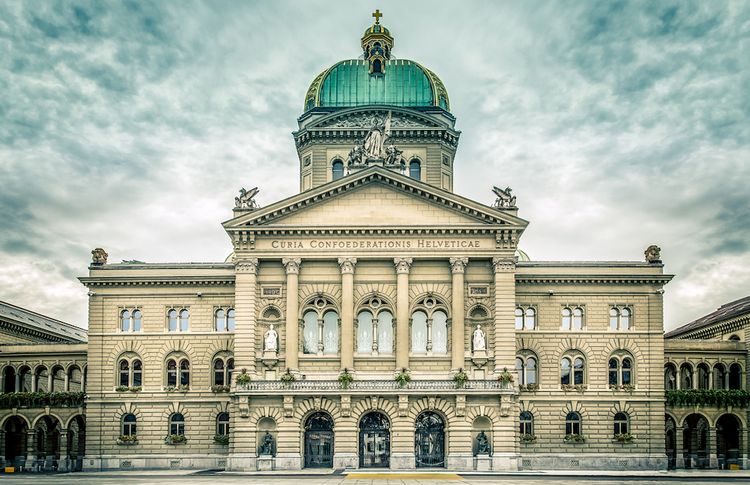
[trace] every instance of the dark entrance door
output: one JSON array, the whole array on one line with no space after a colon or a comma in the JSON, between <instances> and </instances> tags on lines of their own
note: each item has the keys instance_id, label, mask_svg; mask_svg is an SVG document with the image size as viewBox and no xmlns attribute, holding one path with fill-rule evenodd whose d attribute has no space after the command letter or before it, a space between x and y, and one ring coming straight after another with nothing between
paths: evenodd
<instances>
[{"instance_id":1,"label":"dark entrance door","mask_svg":"<svg viewBox=\"0 0 750 485\"><path fill-rule=\"evenodd\" d=\"M445 467L445 427L443 419L436 413L427 411L421 414L417 417L415 425L415 445L416 467Z\"/></svg>"},{"instance_id":2,"label":"dark entrance door","mask_svg":"<svg viewBox=\"0 0 750 485\"><path fill-rule=\"evenodd\" d=\"M310 416L307 420L305 426L304 448L305 454L305 468L331 468L333 460L334 439L332 418L327 413L319 412Z\"/></svg>"},{"instance_id":3,"label":"dark entrance door","mask_svg":"<svg viewBox=\"0 0 750 485\"><path fill-rule=\"evenodd\" d=\"M390 424L386 416L379 412L370 412L363 417L360 422L359 443L359 465L362 468L377 467L389 467L390 447Z\"/></svg>"}]
</instances>

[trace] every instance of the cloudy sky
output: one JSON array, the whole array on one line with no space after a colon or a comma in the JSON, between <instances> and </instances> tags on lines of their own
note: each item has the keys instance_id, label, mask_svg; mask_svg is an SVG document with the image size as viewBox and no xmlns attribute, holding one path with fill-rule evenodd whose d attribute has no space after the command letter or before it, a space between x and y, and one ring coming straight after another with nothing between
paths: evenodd
<instances>
[{"instance_id":1,"label":"cloudy sky","mask_svg":"<svg viewBox=\"0 0 750 485\"><path fill-rule=\"evenodd\" d=\"M531 222L521 245L535 260L641 260L646 245L658 243L668 272L676 274L665 295L667 330L750 293L750 3L741 1L579 2L256 1L62 2L0 0L0 299L86 326L86 290L75 278L86 273L92 247L106 247L112 261L222 261L232 249L219 222L228 219L238 187L259 186L261 205L293 194L298 190L297 163L292 137L308 85L318 72L339 60L359 56L359 39L377 7L395 38L395 56L420 61L442 77L462 136L455 164L457 193L491 204L491 185L511 186L518 197L520 215Z\"/></svg>"}]
</instances>

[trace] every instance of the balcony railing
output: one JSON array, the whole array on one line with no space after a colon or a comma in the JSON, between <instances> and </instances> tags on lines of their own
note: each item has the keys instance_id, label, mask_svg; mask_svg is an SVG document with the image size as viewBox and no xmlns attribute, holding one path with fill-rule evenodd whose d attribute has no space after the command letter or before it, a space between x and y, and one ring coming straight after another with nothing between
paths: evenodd
<instances>
[{"instance_id":1,"label":"balcony railing","mask_svg":"<svg viewBox=\"0 0 750 485\"><path fill-rule=\"evenodd\" d=\"M469 392L505 391L506 393L515 390L513 383L490 380L484 380L468 381L459 387L453 380L413 380L402 386L394 380L354 380L345 388L336 380L299 380L294 382L270 381L252 381L247 384L237 384L237 391L265 392L282 391L335 392L369 392L373 391L384 392L434 391L460 393Z\"/></svg>"}]
</instances>

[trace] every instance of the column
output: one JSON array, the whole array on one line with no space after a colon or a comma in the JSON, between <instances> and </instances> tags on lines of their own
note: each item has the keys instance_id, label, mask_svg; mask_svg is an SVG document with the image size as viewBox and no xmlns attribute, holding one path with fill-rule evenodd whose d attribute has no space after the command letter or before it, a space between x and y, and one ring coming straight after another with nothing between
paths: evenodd
<instances>
[{"instance_id":1,"label":"column","mask_svg":"<svg viewBox=\"0 0 750 485\"><path fill-rule=\"evenodd\" d=\"M396 369L409 368L409 273L412 262L412 258L394 258L394 262L397 275L396 330Z\"/></svg>"},{"instance_id":2,"label":"column","mask_svg":"<svg viewBox=\"0 0 750 485\"><path fill-rule=\"evenodd\" d=\"M299 364L298 365L299 342L298 338L299 326L299 305L298 301L299 275L301 260L300 258L284 258L281 263L285 266L287 278L286 285L286 324L285 328L286 340L285 350L286 362L286 367L291 370L298 370Z\"/></svg>"},{"instance_id":3,"label":"column","mask_svg":"<svg viewBox=\"0 0 750 485\"><path fill-rule=\"evenodd\" d=\"M16 372L15 377L15 392L21 392L21 384L20 377L21 377L19 372Z\"/></svg>"},{"instance_id":4,"label":"column","mask_svg":"<svg viewBox=\"0 0 750 485\"><path fill-rule=\"evenodd\" d=\"M259 263L258 259L252 258L239 261L235 264L235 307L234 305L236 323L234 341L235 376L240 374L239 369L247 369L250 374L254 374L256 370L255 360L256 356L255 348L256 342L256 297L257 275Z\"/></svg>"},{"instance_id":5,"label":"column","mask_svg":"<svg viewBox=\"0 0 750 485\"><path fill-rule=\"evenodd\" d=\"M494 281L495 290L494 345L495 373L501 373L505 367L512 371L515 364L515 323L514 319L515 303L515 259L511 257L497 257L492 260L495 274Z\"/></svg>"},{"instance_id":6,"label":"column","mask_svg":"<svg viewBox=\"0 0 750 485\"><path fill-rule=\"evenodd\" d=\"M36 429L28 429L27 432L27 438L26 461L24 467L27 470L31 471L35 471L36 451Z\"/></svg>"},{"instance_id":7,"label":"column","mask_svg":"<svg viewBox=\"0 0 750 485\"><path fill-rule=\"evenodd\" d=\"M707 441L708 439L709 457L709 467L713 469L718 467L717 437L716 432L716 427L711 426L708 430L708 434Z\"/></svg>"},{"instance_id":8,"label":"column","mask_svg":"<svg viewBox=\"0 0 750 485\"><path fill-rule=\"evenodd\" d=\"M354 326L353 322L354 316L354 309L353 280L355 267L357 260L356 258L339 258L338 263L341 269L342 286L341 309L341 367L352 370L354 366L353 358L354 346Z\"/></svg>"},{"instance_id":9,"label":"column","mask_svg":"<svg viewBox=\"0 0 750 485\"><path fill-rule=\"evenodd\" d=\"M58 465L58 471L69 471L69 467L68 444L68 437L69 429L61 429L59 434L58 441L59 456Z\"/></svg>"},{"instance_id":10,"label":"column","mask_svg":"<svg viewBox=\"0 0 750 485\"><path fill-rule=\"evenodd\" d=\"M468 258L450 258L449 262L451 266L452 278L452 333L451 366L454 371L464 367L465 351L465 339L464 316L465 311L464 296L464 278L465 268L468 263Z\"/></svg>"}]
</instances>

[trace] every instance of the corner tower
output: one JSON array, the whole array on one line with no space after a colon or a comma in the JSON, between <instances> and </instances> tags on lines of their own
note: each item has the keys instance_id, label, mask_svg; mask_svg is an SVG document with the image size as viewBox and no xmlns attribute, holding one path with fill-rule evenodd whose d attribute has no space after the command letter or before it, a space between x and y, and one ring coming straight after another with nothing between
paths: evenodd
<instances>
[{"instance_id":1,"label":"corner tower","mask_svg":"<svg viewBox=\"0 0 750 485\"><path fill-rule=\"evenodd\" d=\"M375 23L366 29L361 40L363 54L360 58L341 61L320 73L312 82L306 94L303 114L298 118L299 129L293 133L300 163L300 190L306 191L374 165L382 166L447 191L453 190L453 164L460 134L455 128L455 117L451 114L448 93L442 82L433 72L416 62L393 57L394 39L389 30L380 23L381 12L375 11Z\"/></svg>"}]
</instances>

